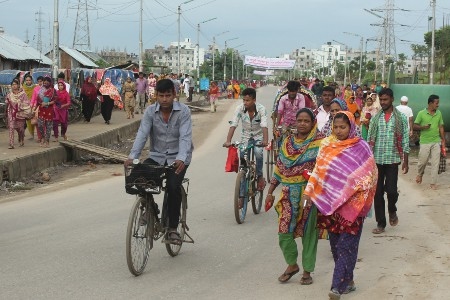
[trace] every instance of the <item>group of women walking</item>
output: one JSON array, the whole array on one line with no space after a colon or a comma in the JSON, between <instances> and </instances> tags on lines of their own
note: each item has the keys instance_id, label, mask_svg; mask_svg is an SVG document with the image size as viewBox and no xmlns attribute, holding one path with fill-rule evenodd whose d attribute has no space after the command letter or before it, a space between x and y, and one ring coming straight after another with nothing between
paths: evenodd
<instances>
[{"instance_id":1,"label":"group of women walking","mask_svg":"<svg viewBox=\"0 0 450 300\"><path fill-rule=\"evenodd\" d=\"M49 142L52 129L57 142L59 135L59 126L61 126L61 135L64 139L68 139L66 135L68 122L68 109L71 103L69 94L66 90L65 83L63 80L58 81L58 89L54 90L51 77L39 77L36 85L32 83L32 77L28 75L24 79L24 83L21 88L19 79L14 79L11 84L11 92L7 94L6 100L9 134L9 149L15 149L14 136L14 131L18 132L18 140L20 148L24 146L25 130L25 124L31 136L29 140L33 140L36 126L37 124L37 141L43 147L49 147Z\"/></svg>"},{"instance_id":2,"label":"group of women walking","mask_svg":"<svg viewBox=\"0 0 450 300\"><path fill-rule=\"evenodd\" d=\"M335 103L335 110L326 130L319 131L314 113L308 108L300 109L296 115L296 131L283 139L266 199L266 207L270 208L276 199L273 193L276 187L281 184L281 196L275 205L278 216L278 227L279 245L283 254L287 267L278 280L283 283L302 270L297 262L298 252L295 238L302 237L302 262L303 272L300 282L303 286L314 283L311 274L315 269L318 239L329 239L331 250L335 264L331 288L328 295L330 299L340 299L341 295L356 290L353 276L364 219L370 210L375 193L377 178L377 170L374 158L369 145L362 138L353 114L347 111L346 103L337 99Z\"/></svg>"}]
</instances>

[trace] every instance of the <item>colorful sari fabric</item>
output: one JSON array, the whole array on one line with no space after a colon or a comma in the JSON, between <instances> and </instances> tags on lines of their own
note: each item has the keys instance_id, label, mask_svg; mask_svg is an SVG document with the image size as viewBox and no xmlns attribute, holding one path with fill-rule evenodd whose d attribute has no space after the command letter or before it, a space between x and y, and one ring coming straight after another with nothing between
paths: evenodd
<instances>
[{"instance_id":1,"label":"colorful sari fabric","mask_svg":"<svg viewBox=\"0 0 450 300\"><path fill-rule=\"evenodd\" d=\"M369 211L372 204L375 193L377 180L377 169L373 155L370 146L363 140L356 135L356 126L354 117L350 112L342 111L349 118L351 125L349 137L345 140L338 140L334 134L323 140L317 159L315 168L310 178L304 193L310 197L321 213L326 216L333 215L333 218L343 230L346 226L351 226L360 217L364 218Z\"/></svg>"},{"instance_id":2,"label":"colorful sari fabric","mask_svg":"<svg viewBox=\"0 0 450 300\"><path fill-rule=\"evenodd\" d=\"M29 100L32 98L33 92L34 89L36 85L34 84L32 84L29 86L24 83L22 86L23 90L26 94Z\"/></svg>"},{"instance_id":3,"label":"colorful sari fabric","mask_svg":"<svg viewBox=\"0 0 450 300\"><path fill-rule=\"evenodd\" d=\"M110 78L106 78L104 81L104 83L100 88L99 90L102 95L107 95L116 102L120 102L121 101L121 97L119 93L117 88L111 83L111 79Z\"/></svg>"},{"instance_id":4,"label":"colorful sari fabric","mask_svg":"<svg viewBox=\"0 0 450 300\"><path fill-rule=\"evenodd\" d=\"M316 124L308 137L304 140L297 139L294 134L287 136L283 141L274 171L274 176L272 180L276 183L280 182L282 186L281 198L275 206L277 212L279 221L279 233L294 233L294 237L303 236L310 212L310 208L304 209L299 203L308 180L304 178L303 173L305 170L310 171L314 168L315 163L321 141L324 137L318 130Z\"/></svg>"},{"instance_id":5,"label":"colorful sari fabric","mask_svg":"<svg viewBox=\"0 0 450 300\"><path fill-rule=\"evenodd\" d=\"M329 119L322 128L321 132L327 137L331 135L332 133L332 117L331 114ZM347 105L345 101L338 98L336 98L331 101L331 104L336 103L341 107L341 111L347 111L348 109Z\"/></svg>"}]
</instances>

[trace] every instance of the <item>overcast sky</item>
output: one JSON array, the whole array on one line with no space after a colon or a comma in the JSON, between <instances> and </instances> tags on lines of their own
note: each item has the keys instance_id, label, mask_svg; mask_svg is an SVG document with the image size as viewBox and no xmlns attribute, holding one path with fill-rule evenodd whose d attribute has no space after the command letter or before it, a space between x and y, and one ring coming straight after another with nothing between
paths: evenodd
<instances>
[{"instance_id":1,"label":"overcast sky","mask_svg":"<svg viewBox=\"0 0 450 300\"><path fill-rule=\"evenodd\" d=\"M196 0L182 5L181 32L181 39L190 38L195 44L197 40L197 24L212 18L218 18L201 24L200 47L207 47L215 36L219 48L223 48L225 39L239 38L228 42L228 47L235 47L246 54L270 57L279 56L301 47L318 48L326 42L336 40L354 48L359 48L359 38L342 32L348 32L361 35L367 38L375 38L381 34L381 27L369 25L383 22L382 19L368 13L363 9L383 9L386 1L382 0L308 0ZM89 0L91 9L89 13L91 45L93 50L100 50L107 47L137 53L139 48L139 0ZM0 25L9 34L25 40L27 29L30 43L35 46L38 33L37 11L42 10L42 41L46 48L51 44L51 32L53 25L54 0L0 0ZM177 6L186 0L144 0L144 25L143 40L144 48L153 48L157 43L167 47L169 43L178 39L177 22ZM410 43L400 41L400 39L423 44L423 35L428 29L428 18L431 14L430 0L396 0L395 5L395 30L397 53L405 53L411 56ZM60 44L72 47L76 19L78 0L59 0ZM442 26L444 14L448 23L450 11L450 0L437 0L436 21L438 29ZM376 42L368 42L368 51L376 49ZM384 15L384 11L375 11L380 15ZM216 36L225 31L230 32Z\"/></svg>"}]
</instances>

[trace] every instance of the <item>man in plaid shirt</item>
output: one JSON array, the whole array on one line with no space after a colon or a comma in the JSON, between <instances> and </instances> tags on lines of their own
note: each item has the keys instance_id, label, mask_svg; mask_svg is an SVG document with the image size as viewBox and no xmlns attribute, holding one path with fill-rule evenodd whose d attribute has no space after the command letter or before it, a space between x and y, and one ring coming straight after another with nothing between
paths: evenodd
<instances>
[{"instance_id":1,"label":"man in plaid shirt","mask_svg":"<svg viewBox=\"0 0 450 300\"><path fill-rule=\"evenodd\" d=\"M409 138L408 122L407 117L393 106L394 99L393 90L386 88L380 91L379 95L380 103L382 110L371 118L368 134L368 142L372 146L378 170L378 177L377 188L374 200L374 205L377 227L372 231L375 235L385 232L386 222L384 193L386 192L388 203L389 222L391 226L396 226L398 223L397 209L396 204L398 200L398 190L397 186L398 176L398 167L402 162L402 170L405 175L408 171Z\"/></svg>"}]
</instances>

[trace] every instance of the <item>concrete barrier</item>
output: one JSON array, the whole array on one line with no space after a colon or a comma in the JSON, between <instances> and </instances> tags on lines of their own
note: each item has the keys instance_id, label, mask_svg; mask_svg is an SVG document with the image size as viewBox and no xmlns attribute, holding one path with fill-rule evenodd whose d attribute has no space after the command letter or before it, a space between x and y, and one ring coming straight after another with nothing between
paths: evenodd
<instances>
[{"instance_id":1,"label":"concrete barrier","mask_svg":"<svg viewBox=\"0 0 450 300\"><path fill-rule=\"evenodd\" d=\"M68 149L60 145L33 153L3 160L0 161L0 184L5 180L10 181L17 181L23 178L29 177L36 173L44 170L48 168L57 166L65 162L75 160L81 157L82 153L76 150ZM107 147L114 143L121 142L124 138L135 135L140 125L140 120L135 121L106 131L82 140L81 141L103 147Z\"/></svg>"}]
</instances>

